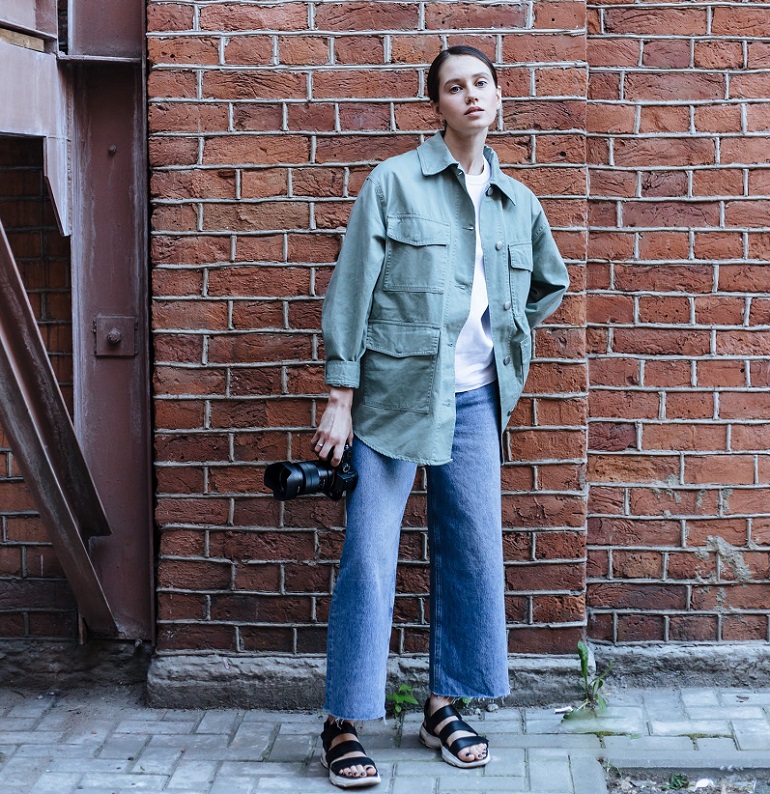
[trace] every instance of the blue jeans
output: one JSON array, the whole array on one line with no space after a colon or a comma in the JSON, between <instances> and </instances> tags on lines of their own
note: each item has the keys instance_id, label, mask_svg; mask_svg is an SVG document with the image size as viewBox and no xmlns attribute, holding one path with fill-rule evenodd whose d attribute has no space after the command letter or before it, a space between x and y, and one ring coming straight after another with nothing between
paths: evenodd
<instances>
[{"instance_id":1,"label":"blue jeans","mask_svg":"<svg viewBox=\"0 0 770 794\"><path fill-rule=\"evenodd\" d=\"M456 394L457 415L451 463L427 467L428 523L431 563L430 689L434 694L452 697L496 698L509 693L502 544L499 433L497 383ZM406 502L415 480L416 464L385 457L355 438L352 461L360 476L357 488L347 498L347 531L330 613L327 652L326 711L339 718L359 721L383 717L387 661L392 623L400 529Z\"/></svg>"}]
</instances>

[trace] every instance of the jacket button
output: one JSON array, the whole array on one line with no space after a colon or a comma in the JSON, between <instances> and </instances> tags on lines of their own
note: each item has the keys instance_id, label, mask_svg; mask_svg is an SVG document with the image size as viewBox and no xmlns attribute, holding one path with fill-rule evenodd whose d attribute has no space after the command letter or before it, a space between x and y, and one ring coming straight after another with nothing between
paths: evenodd
<instances>
[{"instance_id":1,"label":"jacket button","mask_svg":"<svg viewBox=\"0 0 770 794\"><path fill-rule=\"evenodd\" d=\"M400 345L396 345L396 349L395 347L397 353L402 353L403 351L403 347Z\"/></svg>"},{"instance_id":2,"label":"jacket button","mask_svg":"<svg viewBox=\"0 0 770 794\"><path fill-rule=\"evenodd\" d=\"M497 241L495 245L496 250L500 251L503 247L503 242L501 241Z\"/></svg>"},{"instance_id":3,"label":"jacket button","mask_svg":"<svg viewBox=\"0 0 770 794\"><path fill-rule=\"evenodd\" d=\"M486 195L488 196L492 196L493 194L493 189L490 185L486 190Z\"/></svg>"},{"instance_id":4,"label":"jacket button","mask_svg":"<svg viewBox=\"0 0 770 794\"><path fill-rule=\"evenodd\" d=\"M510 356L506 356L503 361L504 365L506 365L506 366L510 364L511 360Z\"/></svg>"},{"instance_id":5,"label":"jacket button","mask_svg":"<svg viewBox=\"0 0 770 794\"><path fill-rule=\"evenodd\" d=\"M506 301L504 304L504 310L507 311L511 309L511 305L512 305L510 301Z\"/></svg>"}]
</instances>

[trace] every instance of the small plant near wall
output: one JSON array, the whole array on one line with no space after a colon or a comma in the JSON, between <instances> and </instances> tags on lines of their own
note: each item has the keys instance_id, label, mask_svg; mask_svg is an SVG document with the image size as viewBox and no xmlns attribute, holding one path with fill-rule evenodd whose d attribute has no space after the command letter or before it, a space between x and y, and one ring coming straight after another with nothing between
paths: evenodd
<instances>
[{"instance_id":1,"label":"small plant near wall","mask_svg":"<svg viewBox=\"0 0 770 794\"><path fill-rule=\"evenodd\" d=\"M394 691L386 695L386 705L393 716L397 719L403 719L404 712L412 705L419 705L413 694L413 686L403 683Z\"/></svg>"},{"instance_id":2,"label":"small plant near wall","mask_svg":"<svg viewBox=\"0 0 770 794\"><path fill-rule=\"evenodd\" d=\"M602 674L591 677L589 667L589 649L583 641L579 641L577 646L583 687L585 698L578 706L564 715L564 719L573 719L579 716L585 716L588 711L592 712L594 716L607 708L607 701L601 693L605 680L612 668L612 662Z\"/></svg>"}]
</instances>

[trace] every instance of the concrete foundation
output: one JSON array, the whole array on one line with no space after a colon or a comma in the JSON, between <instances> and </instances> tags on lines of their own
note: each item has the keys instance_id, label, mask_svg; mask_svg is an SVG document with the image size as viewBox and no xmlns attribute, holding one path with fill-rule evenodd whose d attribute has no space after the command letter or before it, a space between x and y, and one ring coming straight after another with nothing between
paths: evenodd
<instances>
[{"instance_id":1,"label":"concrete foundation","mask_svg":"<svg viewBox=\"0 0 770 794\"><path fill-rule=\"evenodd\" d=\"M317 656L249 656L157 654L152 658L147 681L148 702L155 707L196 708L235 706L241 708L286 709L315 709L323 706L325 658ZM612 661L613 667L608 682L615 687L701 686L740 687L770 686L770 648L767 644L724 645L692 645L593 646L592 670L603 671ZM545 705L571 703L580 697L580 672L578 656L510 656L511 694L502 701L504 705ZM402 682L412 685L418 701L426 696L428 678L427 659L423 656L391 658L387 691L394 691Z\"/></svg>"}]
</instances>

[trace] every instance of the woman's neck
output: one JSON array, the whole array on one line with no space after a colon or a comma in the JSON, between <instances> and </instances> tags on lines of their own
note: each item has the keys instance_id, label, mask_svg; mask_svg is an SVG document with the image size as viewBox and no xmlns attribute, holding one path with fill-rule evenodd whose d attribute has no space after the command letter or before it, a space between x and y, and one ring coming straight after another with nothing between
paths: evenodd
<instances>
[{"instance_id":1,"label":"woman's neck","mask_svg":"<svg viewBox=\"0 0 770 794\"><path fill-rule=\"evenodd\" d=\"M479 175L483 172L484 162L484 148L486 137L486 129L472 136L458 136L451 128L447 128L444 134L444 141L452 156L459 162L466 174Z\"/></svg>"}]
</instances>

